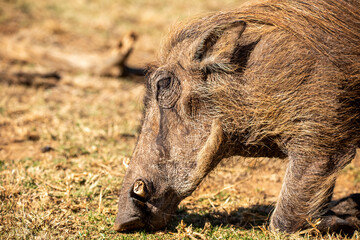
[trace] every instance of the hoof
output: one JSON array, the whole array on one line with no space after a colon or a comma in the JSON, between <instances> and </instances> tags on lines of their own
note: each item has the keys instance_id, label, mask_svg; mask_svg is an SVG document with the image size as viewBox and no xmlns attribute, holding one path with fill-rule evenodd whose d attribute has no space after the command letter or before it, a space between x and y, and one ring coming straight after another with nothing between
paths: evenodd
<instances>
[{"instance_id":1,"label":"hoof","mask_svg":"<svg viewBox=\"0 0 360 240\"><path fill-rule=\"evenodd\" d=\"M351 235L357 230L359 230L360 224L360 194L354 194L349 196L342 199L336 201L332 201L329 205L329 211L321 218L321 222L316 228L322 232L331 232L340 233L344 234Z\"/></svg>"}]
</instances>

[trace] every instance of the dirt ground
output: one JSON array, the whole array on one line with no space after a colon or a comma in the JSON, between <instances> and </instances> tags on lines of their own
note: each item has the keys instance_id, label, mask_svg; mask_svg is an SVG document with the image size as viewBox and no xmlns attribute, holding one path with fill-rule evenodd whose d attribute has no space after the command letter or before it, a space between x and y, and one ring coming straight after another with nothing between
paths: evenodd
<instances>
[{"instance_id":1,"label":"dirt ground","mask_svg":"<svg viewBox=\"0 0 360 240\"><path fill-rule=\"evenodd\" d=\"M217 240L229 234L230 238L273 238L262 232L280 190L287 161L275 159L247 159L235 157L224 161L212 172L195 192L181 203L176 219L167 230L156 233L135 233L131 235L117 234L112 228L117 208L117 199L125 169L121 162L130 158L136 142L143 109L142 100L144 94L143 77L136 76L112 77L97 76L78 70L59 70L62 63L52 60L51 53L61 53L67 56L77 56L78 62L105 57L121 37L131 30L139 36L126 65L133 67L144 67L155 59L162 38L176 21L197 14L240 6L243 1L159 1L96 0L56 1L1 0L0 5L0 96L0 239L97 238L155 238L200 238L206 236ZM357 158L340 173L333 198L338 199L357 192L360 186L360 157L358 152ZM7 79L2 74L57 72L61 78L54 76L22 82Z\"/></svg>"}]
</instances>

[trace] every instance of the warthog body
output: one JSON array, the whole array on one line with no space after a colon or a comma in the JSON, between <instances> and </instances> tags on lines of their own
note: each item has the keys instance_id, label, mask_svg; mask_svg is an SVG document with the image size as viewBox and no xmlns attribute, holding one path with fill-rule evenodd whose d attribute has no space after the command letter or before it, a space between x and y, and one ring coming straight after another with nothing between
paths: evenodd
<instances>
[{"instance_id":1,"label":"warthog body","mask_svg":"<svg viewBox=\"0 0 360 240\"><path fill-rule=\"evenodd\" d=\"M271 229L292 232L308 227L307 220L321 219L320 229L335 229L348 223L327 211L327 204L331 198L337 173L353 159L360 140L360 4L358 0L281 0L258 3L238 10L223 12L189 21L179 25L171 31L168 39L162 49L159 61L149 71L147 78L147 93L145 99L145 113L141 132L121 189L118 214L114 228L121 231L145 228L154 230L164 227L174 213L180 201L192 193L205 176L224 158L235 155L254 157L288 157L289 161L281 192L270 222Z\"/></svg>"}]
</instances>

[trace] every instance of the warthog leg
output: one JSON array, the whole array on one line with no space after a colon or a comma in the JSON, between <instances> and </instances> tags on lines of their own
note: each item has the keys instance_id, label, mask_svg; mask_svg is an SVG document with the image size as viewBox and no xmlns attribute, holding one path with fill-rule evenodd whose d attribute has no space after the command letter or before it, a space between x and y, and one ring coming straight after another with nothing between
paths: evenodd
<instances>
[{"instance_id":1,"label":"warthog leg","mask_svg":"<svg viewBox=\"0 0 360 240\"><path fill-rule=\"evenodd\" d=\"M270 227L273 230L278 230L288 232L294 232L298 230L315 226L321 231L336 231L339 227L348 225L345 221L333 214L329 214L328 205L332 196L337 173L353 159L355 155L355 148L349 148L338 155L327 157L319 157L314 161L300 155L290 154L288 166L278 202L271 218Z\"/></svg>"}]
</instances>

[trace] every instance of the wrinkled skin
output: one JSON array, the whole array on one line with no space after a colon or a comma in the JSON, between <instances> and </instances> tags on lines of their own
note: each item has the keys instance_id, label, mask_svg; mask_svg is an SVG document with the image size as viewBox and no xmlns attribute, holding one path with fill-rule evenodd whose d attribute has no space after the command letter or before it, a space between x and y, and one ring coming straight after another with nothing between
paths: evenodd
<instances>
[{"instance_id":1,"label":"wrinkled skin","mask_svg":"<svg viewBox=\"0 0 360 240\"><path fill-rule=\"evenodd\" d=\"M169 108L162 108L156 99L159 89L159 81L163 81L172 75L170 71L175 68L172 66L163 66L160 70L158 69L150 75L148 80L149 88L155 91L149 91L150 96L148 101L144 122L139 139L123 183L119 205L119 213L117 217L115 228L118 230L129 230L141 227L154 230L164 227L174 213L179 202L193 191L197 184L193 182L192 177L196 168L196 158L197 154L203 146L210 133L211 125L211 119L203 119L198 115L199 118L194 119L185 112L190 109L184 109L188 102L190 97L188 92L190 87L189 82L186 78L182 79L181 88L173 93L178 98L175 104ZM144 181L146 186L147 198L139 200L132 192L133 184L138 179ZM216 159L220 160L220 153L219 156L213 156L214 161ZM182 77L185 75L180 72L175 75ZM175 78L170 81L178 81ZM170 101L166 98L166 102ZM216 165L216 161L212 164Z\"/></svg>"},{"instance_id":2,"label":"wrinkled skin","mask_svg":"<svg viewBox=\"0 0 360 240\"><path fill-rule=\"evenodd\" d=\"M358 45L360 41L359 16L359 3L355 1L318 0L311 4L298 0L294 1L274 1L273 5L256 7L240 12L226 12L180 26L173 31L162 52L157 66L152 67L147 76L144 118L139 138L121 188L118 211L115 226L116 231L126 231L140 229L156 230L166 226L181 200L191 194L203 179L223 158L235 155L254 157L289 157L289 162L281 192L270 222L270 229L291 232L310 227L308 220L321 219L320 231L339 229L350 224L327 209L332 195L337 173L354 158L356 150L360 145L360 54ZM341 16L349 25L333 20L332 15ZM329 36L329 30L338 32ZM298 8L298 15L293 13Z\"/></svg>"}]
</instances>

